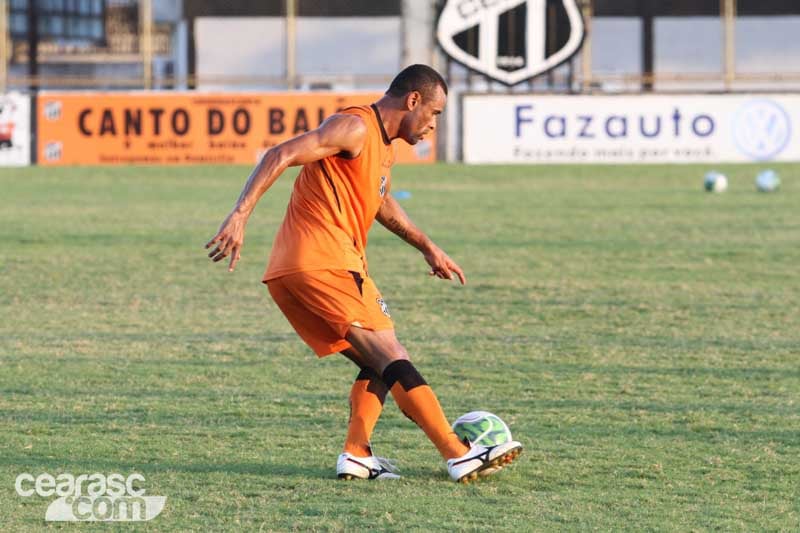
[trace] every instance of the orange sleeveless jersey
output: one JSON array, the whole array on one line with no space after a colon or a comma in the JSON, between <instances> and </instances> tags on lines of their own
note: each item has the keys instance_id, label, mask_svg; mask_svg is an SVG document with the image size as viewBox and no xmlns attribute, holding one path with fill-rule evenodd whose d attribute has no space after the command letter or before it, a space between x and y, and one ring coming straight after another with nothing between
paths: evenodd
<instances>
[{"instance_id":1,"label":"orange sleeveless jersey","mask_svg":"<svg viewBox=\"0 0 800 533\"><path fill-rule=\"evenodd\" d=\"M367 273L367 265L365 252L368 232L386 193L390 188L390 168L394 160L394 151L375 105L347 108L339 113L360 116L367 126L367 135L361 152L355 159L337 155L304 165L295 183L284 220L275 238L263 281L303 271L322 270L345 270Z\"/></svg>"}]
</instances>

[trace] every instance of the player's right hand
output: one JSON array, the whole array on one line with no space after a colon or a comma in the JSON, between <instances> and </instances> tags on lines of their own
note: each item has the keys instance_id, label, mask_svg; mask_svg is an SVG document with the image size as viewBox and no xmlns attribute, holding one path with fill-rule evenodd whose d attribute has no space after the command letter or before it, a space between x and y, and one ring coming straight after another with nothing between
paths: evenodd
<instances>
[{"instance_id":1,"label":"player's right hand","mask_svg":"<svg viewBox=\"0 0 800 533\"><path fill-rule=\"evenodd\" d=\"M241 256L240 252L243 245L245 229L247 218L234 211L226 217L216 235L205 245L205 249L210 249L214 244L218 245L207 256L217 263L229 255L231 256L228 269L231 273Z\"/></svg>"},{"instance_id":2,"label":"player's right hand","mask_svg":"<svg viewBox=\"0 0 800 533\"><path fill-rule=\"evenodd\" d=\"M453 261L441 248L431 243L430 248L424 254L425 259L431 267L429 275L437 277L441 279L454 280L454 273L458 278L463 286L466 284L466 278L463 271L460 266Z\"/></svg>"}]
</instances>

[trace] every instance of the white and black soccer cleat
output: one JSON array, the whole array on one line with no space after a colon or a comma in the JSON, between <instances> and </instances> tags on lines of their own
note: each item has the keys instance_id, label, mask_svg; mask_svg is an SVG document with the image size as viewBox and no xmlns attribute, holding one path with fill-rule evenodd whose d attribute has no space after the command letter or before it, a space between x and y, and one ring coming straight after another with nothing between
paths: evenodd
<instances>
[{"instance_id":1,"label":"white and black soccer cleat","mask_svg":"<svg viewBox=\"0 0 800 533\"><path fill-rule=\"evenodd\" d=\"M462 483L468 483L480 476L485 476L495 473L518 457L522 450L522 444L516 441L510 441L505 443L489 447L475 444L471 444L470 450L461 457L451 459L447 461L448 472L453 480Z\"/></svg>"},{"instance_id":2,"label":"white and black soccer cleat","mask_svg":"<svg viewBox=\"0 0 800 533\"><path fill-rule=\"evenodd\" d=\"M375 456L363 457L358 457L344 451L338 458L337 465L337 474L339 479L351 480L352 479L399 479L398 469L394 463L387 459Z\"/></svg>"}]
</instances>

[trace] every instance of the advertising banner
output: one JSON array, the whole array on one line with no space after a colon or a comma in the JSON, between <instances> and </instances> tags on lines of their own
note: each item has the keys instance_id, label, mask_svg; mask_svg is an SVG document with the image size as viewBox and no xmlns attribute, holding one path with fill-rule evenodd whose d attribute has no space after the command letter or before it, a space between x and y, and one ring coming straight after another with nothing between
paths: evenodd
<instances>
[{"instance_id":1,"label":"advertising banner","mask_svg":"<svg viewBox=\"0 0 800 533\"><path fill-rule=\"evenodd\" d=\"M43 92L38 99L38 165L191 164L207 163L220 164L254 164L265 150L287 139L315 128L327 117L343 107L368 104L381 97L378 93L181 93L169 92L93 93ZM397 152L396 163L426 163L435 161L435 138L431 136L412 147L400 139L394 142Z\"/></svg>"},{"instance_id":2,"label":"advertising banner","mask_svg":"<svg viewBox=\"0 0 800 533\"><path fill-rule=\"evenodd\" d=\"M0 94L0 166L26 166L30 164L31 145L30 140L31 136L30 127L30 97L15 92L14 93Z\"/></svg>"},{"instance_id":3,"label":"advertising banner","mask_svg":"<svg viewBox=\"0 0 800 533\"><path fill-rule=\"evenodd\" d=\"M800 142L790 142L800 127L800 95L630 95L606 96L493 95L466 95L463 100L463 151L465 163L657 163L780 161L800 161Z\"/></svg>"}]
</instances>

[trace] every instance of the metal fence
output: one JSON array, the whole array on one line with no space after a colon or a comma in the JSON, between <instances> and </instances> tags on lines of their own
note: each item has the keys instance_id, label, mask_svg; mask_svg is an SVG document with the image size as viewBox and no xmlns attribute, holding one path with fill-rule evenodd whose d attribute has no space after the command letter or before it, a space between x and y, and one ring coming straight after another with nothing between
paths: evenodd
<instances>
[{"instance_id":1,"label":"metal fence","mask_svg":"<svg viewBox=\"0 0 800 533\"><path fill-rule=\"evenodd\" d=\"M673 2L578 0L587 32L581 50L569 61L549 72L510 88L445 57L435 40L436 19L445 2L429 0L340 1L286 0L255 2L243 0L0 0L0 81L0 91L34 89L209 89L244 90L267 89L354 89L382 87L401 66L414 62L431 63L446 73L451 84L475 91L502 92L537 91L563 93L702 91L800 90L800 4L792 0L706 0ZM565 0L535 0L549 9Z\"/></svg>"}]
</instances>

